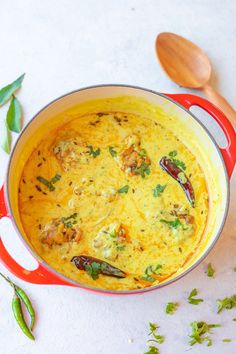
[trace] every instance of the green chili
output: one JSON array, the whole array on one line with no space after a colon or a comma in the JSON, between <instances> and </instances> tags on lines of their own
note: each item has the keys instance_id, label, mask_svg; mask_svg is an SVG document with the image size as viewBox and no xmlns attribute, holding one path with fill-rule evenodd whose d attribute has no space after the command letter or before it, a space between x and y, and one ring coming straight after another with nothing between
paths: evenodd
<instances>
[{"instance_id":1,"label":"green chili","mask_svg":"<svg viewBox=\"0 0 236 354\"><path fill-rule=\"evenodd\" d=\"M15 289L17 294L25 305L30 316L31 319L30 328L32 332L35 322L35 311L30 300L25 292L20 288L16 286Z\"/></svg>"},{"instance_id":2,"label":"green chili","mask_svg":"<svg viewBox=\"0 0 236 354\"><path fill-rule=\"evenodd\" d=\"M26 307L29 314L31 318L30 329L28 328L25 322L24 318L23 317L23 322L24 322L30 334L30 338L33 339L34 339L34 337L30 331L32 331L35 323L35 311L29 298L23 289L22 289L16 285L7 277L4 274L0 273L0 276L6 280L12 287L14 290L14 297L12 301L12 308L13 306L13 302L16 302L16 299L14 300L15 297L17 297L19 301L18 302L22 301ZM16 318L16 316L14 310L13 310L15 318ZM29 335L25 333L24 329L23 331L29 338ZM21 302L20 304L20 310L21 308ZM19 324L18 320L17 321Z\"/></svg>"},{"instance_id":3,"label":"green chili","mask_svg":"<svg viewBox=\"0 0 236 354\"><path fill-rule=\"evenodd\" d=\"M12 300L12 308L14 316L19 326L25 335L32 340L36 340L35 339L33 335L27 325L24 318L22 310L20 298L18 296L15 289L15 293Z\"/></svg>"}]
</instances>

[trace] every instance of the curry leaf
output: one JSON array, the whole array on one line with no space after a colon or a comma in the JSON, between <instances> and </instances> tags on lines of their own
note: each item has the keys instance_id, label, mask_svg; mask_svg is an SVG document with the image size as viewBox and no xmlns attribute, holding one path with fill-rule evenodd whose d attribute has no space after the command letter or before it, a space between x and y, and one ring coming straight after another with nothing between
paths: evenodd
<instances>
[{"instance_id":1,"label":"curry leaf","mask_svg":"<svg viewBox=\"0 0 236 354\"><path fill-rule=\"evenodd\" d=\"M21 87L22 82L24 78L25 74L24 74L20 76L20 77L10 84L6 86L1 89L0 90L0 106L1 106L8 101L14 92Z\"/></svg>"},{"instance_id":2,"label":"curry leaf","mask_svg":"<svg viewBox=\"0 0 236 354\"><path fill-rule=\"evenodd\" d=\"M1 146L4 151L8 154L10 154L10 137L9 130L7 124L7 123L8 122L4 121L3 129L3 133L1 139Z\"/></svg>"},{"instance_id":3,"label":"curry leaf","mask_svg":"<svg viewBox=\"0 0 236 354\"><path fill-rule=\"evenodd\" d=\"M21 129L21 107L20 103L17 98L13 95L11 101L10 105L7 112L7 122L9 130L13 131L14 132L19 133Z\"/></svg>"},{"instance_id":4,"label":"curry leaf","mask_svg":"<svg viewBox=\"0 0 236 354\"><path fill-rule=\"evenodd\" d=\"M109 152L113 158L114 157L117 156L117 152L113 149L115 148L110 146L109 148Z\"/></svg>"}]
</instances>

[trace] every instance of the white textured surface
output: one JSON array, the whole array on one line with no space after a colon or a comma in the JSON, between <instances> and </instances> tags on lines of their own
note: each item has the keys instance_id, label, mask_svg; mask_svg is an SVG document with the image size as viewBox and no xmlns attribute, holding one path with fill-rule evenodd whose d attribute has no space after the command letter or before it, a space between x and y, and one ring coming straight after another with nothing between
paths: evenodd
<instances>
[{"instance_id":1,"label":"white textured surface","mask_svg":"<svg viewBox=\"0 0 236 354\"><path fill-rule=\"evenodd\" d=\"M211 58L215 71L213 82L236 107L235 97L236 87L236 51L235 47L236 29L236 3L232 0L161 0L85 0L73 0L55 1L37 0L5 1L1 0L0 5L0 23L1 43L0 68L1 72L0 86L14 79L23 72L27 73L22 89L18 95L24 107L25 122L46 103L60 95L83 86L101 83L125 83L143 86L162 92L187 92L169 81L161 70L156 60L153 47L156 34L162 31L172 31L188 37L204 48ZM148 321L157 322L160 326L160 333L165 335L166 339L165 343L159 346L161 354L206 353L236 354L236 323L231 321L236 315L235 310L225 312L220 315L216 314L216 299L236 292L236 274L232 269L236 264L236 202L236 177L232 182L232 201L227 224L217 245L204 262L190 274L174 284L163 289L143 295L122 297L97 295L82 290L58 286L38 286L16 281L25 288L34 302L38 316L35 332L37 340L33 343L23 336L16 326L10 310L11 290L1 280L0 287L0 354L87 354L91 353L112 354L141 354L147 350ZM213 336L214 345L209 348L202 346L189 347L188 343L189 323L194 320L204 320L208 322L222 323L222 329L215 329ZM0 231L11 253L26 266L31 266L33 261L21 244L8 220L1 220ZM197 287L205 301L197 307L187 304L186 296L193 287ZM168 316L163 312L167 301L179 301L180 307L174 316ZM216 269L216 279L209 279L204 272L210 260ZM8 158L4 153L0 152L1 169L0 180L2 182ZM222 338L231 338L233 343L222 343ZM4 111L0 110L0 117L2 120ZM129 337L134 341L129 343Z\"/></svg>"}]
</instances>

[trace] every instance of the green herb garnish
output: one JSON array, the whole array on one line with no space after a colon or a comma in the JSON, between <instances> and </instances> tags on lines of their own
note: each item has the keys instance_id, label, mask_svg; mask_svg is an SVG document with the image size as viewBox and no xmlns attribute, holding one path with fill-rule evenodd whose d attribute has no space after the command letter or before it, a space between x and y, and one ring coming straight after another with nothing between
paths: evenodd
<instances>
[{"instance_id":1,"label":"green herb garnish","mask_svg":"<svg viewBox=\"0 0 236 354\"><path fill-rule=\"evenodd\" d=\"M182 170L186 170L186 166L184 162L180 160L176 159L172 159L173 163L177 166L181 168Z\"/></svg>"},{"instance_id":2,"label":"green herb garnish","mask_svg":"<svg viewBox=\"0 0 236 354\"><path fill-rule=\"evenodd\" d=\"M217 300L218 308L217 313L218 313L222 312L225 308L226 309L228 310L233 308L236 307L236 295L232 295L231 297L227 297L223 299L219 300Z\"/></svg>"},{"instance_id":3,"label":"green herb garnish","mask_svg":"<svg viewBox=\"0 0 236 354\"><path fill-rule=\"evenodd\" d=\"M150 168L148 164L144 162L143 161L140 167L135 169L135 171L136 173L141 175L143 179L144 177L145 179L145 175L150 175Z\"/></svg>"},{"instance_id":4,"label":"green herb garnish","mask_svg":"<svg viewBox=\"0 0 236 354\"><path fill-rule=\"evenodd\" d=\"M57 174L49 181L43 177L42 176L38 176L36 177L38 181L45 185L49 190L50 191L54 191L55 189L56 188L52 185L54 184L61 179L61 175Z\"/></svg>"},{"instance_id":5,"label":"green herb garnish","mask_svg":"<svg viewBox=\"0 0 236 354\"><path fill-rule=\"evenodd\" d=\"M210 277L214 277L215 270L213 268L210 262L208 265L207 272L207 276Z\"/></svg>"},{"instance_id":6,"label":"green herb garnish","mask_svg":"<svg viewBox=\"0 0 236 354\"><path fill-rule=\"evenodd\" d=\"M170 303L167 303L165 312L167 313L165 314L169 314L171 315L177 310L178 304L178 303L168 302Z\"/></svg>"},{"instance_id":7,"label":"green herb garnish","mask_svg":"<svg viewBox=\"0 0 236 354\"><path fill-rule=\"evenodd\" d=\"M8 154L10 153L10 149L11 139L10 134L6 120L5 122L4 120L3 131L1 142L1 146L4 151Z\"/></svg>"},{"instance_id":8,"label":"green herb garnish","mask_svg":"<svg viewBox=\"0 0 236 354\"><path fill-rule=\"evenodd\" d=\"M141 149L139 153L139 156L142 157L146 157L147 155L147 153L145 149Z\"/></svg>"},{"instance_id":9,"label":"green herb garnish","mask_svg":"<svg viewBox=\"0 0 236 354\"><path fill-rule=\"evenodd\" d=\"M159 336L156 332L159 327L155 324L150 322L149 324L150 332L148 335L151 336L153 336L153 338L148 340L148 342L155 342L159 344L162 344L164 341L164 336L160 335Z\"/></svg>"},{"instance_id":10,"label":"green herb garnish","mask_svg":"<svg viewBox=\"0 0 236 354\"><path fill-rule=\"evenodd\" d=\"M236 267L232 269L234 270L235 273L236 271Z\"/></svg>"},{"instance_id":11,"label":"green herb garnish","mask_svg":"<svg viewBox=\"0 0 236 354\"><path fill-rule=\"evenodd\" d=\"M1 89L0 90L0 106L1 106L5 103L10 99L14 92L20 88L25 75L26 74L24 74L20 76L20 77L10 84L6 86Z\"/></svg>"},{"instance_id":12,"label":"green herb garnish","mask_svg":"<svg viewBox=\"0 0 236 354\"><path fill-rule=\"evenodd\" d=\"M127 194L129 189L129 187L130 186L126 185L124 186L118 190L118 193L123 193Z\"/></svg>"},{"instance_id":13,"label":"green herb garnish","mask_svg":"<svg viewBox=\"0 0 236 354\"><path fill-rule=\"evenodd\" d=\"M117 153L114 149L114 147L109 147L109 152L113 158L114 157L117 156Z\"/></svg>"},{"instance_id":14,"label":"green herb garnish","mask_svg":"<svg viewBox=\"0 0 236 354\"><path fill-rule=\"evenodd\" d=\"M231 319L234 321L236 321L236 318Z\"/></svg>"},{"instance_id":15,"label":"green herb garnish","mask_svg":"<svg viewBox=\"0 0 236 354\"><path fill-rule=\"evenodd\" d=\"M231 342L233 340L229 339L223 339L222 342Z\"/></svg>"},{"instance_id":16,"label":"green herb garnish","mask_svg":"<svg viewBox=\"0 0 236 354\"><path fill-rule=\"evenodd\" d=\"M176 150L169 152L169 154L168 155L173 158L174 157L178 156L177 155L177 151Z\"/></svg>"},{"instance_id":17,"label":"green herb garnish","mask_svg":"<svg viewBox=\"0 0 236 354\"><path fill-rule=\"evenodd\" d=\"M160 274L160 268L162 268L162 265L161 264L157 264L156 266L151 265L146 268L144 273L146 274L142 277L140 278L143 280L149 281L150 282L154 282L156 280L153 276L153 274L161 275Z\"/></svg>"},{"instance_id":18,"label":"green herb garnish","mask_svg":"<svg viewBox=\"0 0 236 354\"><path fill-rule=\"evenodd\" d=\"M103 264L100 264L96 262L92 262L91 265L85 265L85 269L88 275L90 275L93 280L94 280L98 279L99 275L104 268L106 268L106 264L102 263Z\"/></svg>"},{"instance_id":19,"label":"green herb garnish","mask_svg":"<svg viewBox=\"0 0 236 354\"><path fill-rule=\"evenodd\" d=\"M153 195L154 197L158 197L162 192L163 194L164 189L165 191L166 185L162 185L158 184L153 190Z\"/></svg>"},{"instance_id":20,"label":"green herb garnish","mask_svg":"<svg viewBox=\"0 0 236 354\"><path fill-rule=\"evenodd\" d=\"M153 346L149 346L149 350L143 354L159 354L159 352L158 348Z\"/></svg>"},{"instance_id":21,"label":"green herb garnish","mask_svg":"<svg viewBox=\"0 0 236 354\"><path fill-rule=\"evenodd\" d=\"M16 97L14 96L13 95L7 113L7 117L6 119L9 130L13 131L14 132L19 133L21 129L21 107L20 103Z\"/></svg>"},{"instance_id":22,"label":"green herb garnish","mask_svg":"<svg viewBox=\"0 0 236 354\"><path fill-rule=\"evenodd\" d=\"M212 328L220 327L220 324L206 324L208 323L202 321L200 322L196 322L196 321L191 323L192 331L191 335L188 336L192 339L191 340L189 343L191 346L197 343L201 344L205 341L207 342L207 346L211 346L212 345L212 341L209 336L210 335L204 335L210 333Z\"/></svg>"},{"instance_id":23,"label":"green herb garnish","mask_svg":"<svg viewBox=\"0 0 236 354\"><path fill-rule=\"evenodd\" d=\"M190 304L197 305L201 302L205 301L204 300L199 298L198 299L194 298L192 298L198 294L198 292L196 288L194 288L190 293L188 297L188 301Z\"/></svg>"},{"instance_id":24,"label":"green herb garnish","mask_svg":"<svg viewBox=\"0 0 236 354\"><path fill-rule=\"evenodd\" d=\"M61 218L61 222L64 224L65 228L72 228L75 223L76 225L77 221L76 219L78 214L76 213L73 214L67 217L63 217Z\"/></svg>"},{"instance_id":25,"label":"green herb garnish","mask_svg":"<svg viewBox=\"0 0 236 354\"><path fill-rule=\"evenodd\" d=\"M160 219L160 222L168 224L168 226L172 229L179 229L180 227L184 230L186 229L181 221L177 218L175 220L171 221L166 220L164 219Z\"/></svg>"},{"instance_id":26,"label":"green herb garnish","mask_svg":"<svg viewBox=\"0 0 236 354\"><path fill-rule=\"evenodd\" d=\"M95 158L100 155L101 150L99 149L101 148L99 148L95 150L94 149L92 145L88 145L90 146L87 146L89 150L89 155L93 156L93 158Z\"/></svg>"}]
</instances>

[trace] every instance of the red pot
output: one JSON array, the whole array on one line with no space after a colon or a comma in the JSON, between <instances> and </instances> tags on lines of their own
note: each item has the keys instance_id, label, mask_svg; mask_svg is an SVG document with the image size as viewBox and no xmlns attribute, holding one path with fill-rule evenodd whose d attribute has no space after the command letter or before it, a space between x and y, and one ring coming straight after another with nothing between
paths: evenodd
<instances>
[{"instance_id":1,"label":"red pot","mask_svg":"<svg viewBox=\"0 0 236 354\"><path fill-rule=\"evenodd\" d=\"M231 124L222 112L205 99L193 95L185 94L162 94L142 88L124 85L104 85L85 88L70 93L55 100L38 112L22 131L15 145L9 161L6 180L0 192L0 217L10 217L16 229L18 234L30 252L38 260L38 269L31 271L26 270L15 261L8 252L0 237L0 260L11 273L24 280L32 283L41 284L57 284L74 286L107 293L118 293L123 294L140 293L159 288L164 285L169 284L186 274L199 264L206 256L212 248L219 236L224 225L228 210L229 198L229 180L236 162L236 134ZM33 133L53 115L63 111L77 104L93 99L119 96L122 95L143 98L155 105L160 105L168 114L168 109L174 109L178 114L179 119L186 125L186 129L192 128L192 134L197 133L200 145L205 138L206 149L210 150L208 164L218 164L218 171L220 178L219 193L222 193L222 204L219 208L215 229L212 231L212 235L197 257L180 273L163 283L156 286L139 290L121 291L112 291L94 288L76 282L64 276L53 269L48 265L36 254L23 236L19 223L16 219L17 209L14 205L18 187L12 180L14 174L20 167L20 157L25 145L30 141ZM192 105L199 106L211 115L214 120L220 125L227 139L228 145L224 148L219 148L211 135L202 125L194 115L189 110Z\"/></svg>"}]
</instances>

